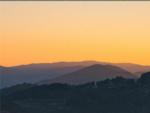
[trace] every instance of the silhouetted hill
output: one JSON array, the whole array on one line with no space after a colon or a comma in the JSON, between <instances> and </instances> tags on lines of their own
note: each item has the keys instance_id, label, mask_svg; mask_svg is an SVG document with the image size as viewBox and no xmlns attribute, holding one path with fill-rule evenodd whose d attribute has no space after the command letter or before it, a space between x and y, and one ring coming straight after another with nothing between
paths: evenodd
<instances>
[{"instance_id":1,"label":"silhouetted hill","mask_svg":"<svg viewBox=\"0 0 150 113\"><path fill-rule=\"evenodd\" d=\"M4 112L13 113L150 113L150 72L149 72L144 74L137 80L131 79L127 79L120 77L115 78L110 80L110 79L98 82L93 82L81 85L73 86L75 85L60 84L42 85L38 86L28 87L28 85L20 85L20 87L24 87L24 90L19 90L15 91L10 88L9 89L9 90L14 92L7 95L3 93L1 95L1 106L0 111ZM91 68L97 68L97 65L95 65ZM19 89L19 85L18 88L16 89Z\"/></svg>"},{"instance_id":2,"label":"silhouetted hill","mask_svg":"<svg viewBox=\"0 0 150 113\"><path fill-rule=\"evenodd\" d=\"M55 78L53 79L47 80L40 82L40 84L44 84L59 83L78 84L82 84L90 82L103 80L108 79L114 78L117 77L132 78L136 78L136 76L118 67L109 65L104 65L96 64L91 66L90 66L76 71L71 73L66 74Z\"/></svg>"},{"instance_id":3,"label":"silhouetted hill","mask_svg":"<svg viewBox=\"0 0 150 113\"><path fill-rule=\"evenodd\" d=\"M138 80L139 83L145 85L150 85L150 72L149 72L142 74L141 78Z\"/></svg>"},{"instance_id":4,"label":"silhouetted hill","mask_svg":"<svg viewBox=\"0 0 150 113\"><path fill-rule=\"evenodd\" d=\"M10 95L19 91L25 91L23 90L28 89L37 85L33 84L30 84L24 83L22 84L20 84L9 87L1 89L0 92L0 94L9 95Z\"/></svg>"}]
</instances>

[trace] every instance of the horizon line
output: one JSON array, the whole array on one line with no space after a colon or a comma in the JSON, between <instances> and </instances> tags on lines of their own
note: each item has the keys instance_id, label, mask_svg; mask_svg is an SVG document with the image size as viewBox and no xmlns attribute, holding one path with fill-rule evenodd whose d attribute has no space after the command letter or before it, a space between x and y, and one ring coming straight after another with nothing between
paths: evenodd
<instances>
[{"instance_id":1,"label":"horizon line","mask_svg":"<svg viewBox=\"0 0 150 113\"><path fill-rule=\"evenodd\" d=\"M109 61L111 62L107 61L103 61L91 60L85 60L71 61L65 61L61 60L63 61L59 61L45 62L35 62L31 63L19 64L7 66L8 65L1 65L0 63L0 67L8 67L6 68L12 67L23 66L27 65L40 64L48 64L61 63L70 63L73 62L71 63L84 62L93 62L104 63L117 64L130 64L137 65L146 66L150 66L150 64L147 65L138 63L126 62L113 62Z\"/></svg>"}]
</instances>

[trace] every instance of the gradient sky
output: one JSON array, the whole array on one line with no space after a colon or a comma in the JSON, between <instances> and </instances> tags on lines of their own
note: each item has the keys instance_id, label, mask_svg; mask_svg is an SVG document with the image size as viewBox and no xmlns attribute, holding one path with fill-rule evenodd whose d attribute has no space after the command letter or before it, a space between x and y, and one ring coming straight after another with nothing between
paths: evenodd
<instances>
[{"instance_id":1,"label":"gradient sky","mask_svg":"<svg viewBox=\"0 0 150 113\"><path fill-rule=\"evenodd\" d=\"M22 64L35 63L47 62L64 61L71 61L92 60L114 62L128 62L142 64L146 65L150 65L150 2L107 2L64 2L34 2L0 2L0 65L7 66L18 65Z\"/></svg>"}]
</instances>

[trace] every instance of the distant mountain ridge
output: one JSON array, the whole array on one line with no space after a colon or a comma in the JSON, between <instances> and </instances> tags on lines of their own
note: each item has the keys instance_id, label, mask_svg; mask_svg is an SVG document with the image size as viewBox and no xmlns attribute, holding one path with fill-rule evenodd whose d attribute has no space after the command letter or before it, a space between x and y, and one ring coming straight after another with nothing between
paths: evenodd
<instances>
[{"instance_id":1,"label":"distant mountain ridge","mask_svg":"<svg viewBox=\"0 0 150 113\"><path fill-rule=\"evenodd\" d=\"M34 64L24 65L9 67L0 66L0 77L1 85L0 87L5 87L14 85L26 82L27 83L34 83L47 79L55 78L55 77L63 75L68 73L73 72L86 67L96 64L100 64L105 65L107 64L117 66L128 71L132 73L137 73L135 74L139 75L142 73L146 72L150 70L150 66L146 66L134 64L126 63L110 63L106 62L90 61L82 61L80 62L65 62L47 63L42 63Z\"/></svg>"},{"instance_id":2,"label":"distant mountain ridge","mask_svg":"<svg viewBox=\"0 0 150 113\"><path fill-rule=\"evenodd\" d=\"M115 63L117 64L113 64L120 67L130 72L135 73L140 72L144 73L145 72L150 71L150 66L141 65L137 64L127 63Z\"/></svg>"},{"instance_id":3,"label":"distant mountain ridge","mask_svg":"<svg viewBox=\"0 0 150 113\"><path fill-rule=\"evenodd\" d=\"M39 83L41 84L45 84L60 83L75 84L79 85L77 84L82 84L95 81L99 81L107 79L111 79L116 77L131 78L135 78L137 77L133 74L125 70L115 66L110 65L106 65L94 64L94 65L83 68L74 72L69 73L55 78L54 79L46 80L42 82Z\"/></svg>"},{"instance_id":4,"label":"distant mountain ridge","mask_svg":"<svg viewBox=\"0 0 150 113\"><path fill-rule=\"evenodd\" d=\"M33 65L28 67L28 65L24 66L10 67L4 68L0 68L0 88L4 87L8 87L14 85L24 83L35 83L42 80L49 79L55 77L56 77L63 74L72 72L82 68L81 66L77 66L63 67L59 66L55 68L47 66L45 68L45 65L41 66L42 65Z\"/></svg>"},{"instance_id":5,"label":"distant mountain ridge","mask_svg":"<svg viewBox=\"0 0 150 113\"><path fill-rule=\"evenodd\" d=\"M130 72L134 73L139 72L143 72L141 71L145 72L150 70L150 65L143 65L131 63L112 63L106 62L94 61L90 60L92 61L80 61L76 62L78 61L74 62L62 62L46 63L37 63L22 65L8 67L2 66L0 66L0 70L2 68L25 68L23 69L30 68L46 68L44 69L49 68L53 68L73 66L82 66L84 67L89 66L95 64L108 64L118 66L124 69L125 69Z\"/></svg>"}]
</instances>

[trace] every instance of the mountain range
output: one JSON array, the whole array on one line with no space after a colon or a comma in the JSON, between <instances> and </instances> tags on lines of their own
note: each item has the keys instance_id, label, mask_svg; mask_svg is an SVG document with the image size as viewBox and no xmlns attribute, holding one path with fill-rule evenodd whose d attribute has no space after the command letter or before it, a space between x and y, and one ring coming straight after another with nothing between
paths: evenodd
<instances>
[{"instance_id":1,"label":"mountain range","mask_svg":"<svg viewBox=\"0 0 150 113\"><path fill-rule=\"evenodd\" d=\"M126 63L110 63L106 62L90 61L82 61L80 62L65 62L47 63L43 63L33 64L23 65L8 67L0 66L0 72L1 88L3 87L7 87L18 84L25 83L23 82L30 83L38 83L41 81L53 79L54 81L54 78L66 75L66 74L70 74L77 71L85 68L95 64L107 65L111 65L116 66L123 69L124 71L128 71L130 74L138 76L142 73L146 72L150 70L150 66L145 66L136 64Z\"/></svg>"}]
</instances>

